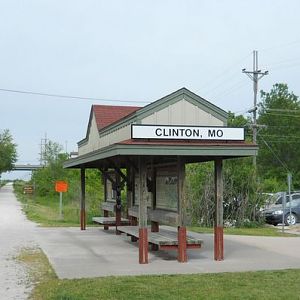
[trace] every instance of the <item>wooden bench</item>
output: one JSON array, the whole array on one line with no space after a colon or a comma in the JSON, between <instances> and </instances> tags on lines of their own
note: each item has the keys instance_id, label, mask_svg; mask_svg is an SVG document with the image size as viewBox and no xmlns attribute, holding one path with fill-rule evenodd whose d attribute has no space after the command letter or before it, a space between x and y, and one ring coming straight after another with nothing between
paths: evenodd
<instances>
[{"instance_id":1,"label":"wooden bench","mask_svg":"<svg viewBox=\"0 0 300 300\"><path fill-rule=\"evenodd\" d=\"M92 220L95 223L106 226L116 226L116 218L114 217L93 217ZM129 225L129 220L124 218L121 218L120 223L121 221L121 225Z\"/></svg>"},{"instance_id":2,"label":"wooden bench","mask_svg":"<svg viewBox=\"0 0 300 300\"><path fill-rule=\"evenodd\" d=\"M148 228L148 243L152 245L156 245L158 247L154 250L167 250L178 249L178 237L177 233L173 228L168 226L164 226L164 228L160 228L159 232L152 232L150 228ZM119 226L118 229L121 233L125 233L129 236L133 237L137 240L139 237L139 226ZM203 240L193 237L187 234L186 243L187 241L187 249L194 249L201 248L202 244L203 244Z\"/></svg>"},{"instance_id":3,"label":"wooden bench","mask_svg":"<svg viewBox=\"0 0 300 300\"><path fill-rule=\"evenodd\" d=\"M106 201L102 203L102 208L104 212L104 216L102 217L94 217L92 218L93 222L104 226L104 230L108 230L110 225L111 226L115 226L116 227L122 225L129 225L130 223L128 219L122 218L121 217L121 211L117 212L116 207L116 203L114 202ZM109 217L109 212L115 213L115 217L110 216ZM118 230L116 230L116 233L118 233Z\"/></svg>"},{"instance_id":4,"label":"wooden bench","mask_svg":"<svg viewBox=\"0 0 300 300\"><path fill-rule=\"evenodd\" d=\"M95 223L106 226L116 226L116 217L93 217L92 219L94 223ZM129 225L129 220L124 218L121 218L121 225Z\"/></svg>"}]
</instances>

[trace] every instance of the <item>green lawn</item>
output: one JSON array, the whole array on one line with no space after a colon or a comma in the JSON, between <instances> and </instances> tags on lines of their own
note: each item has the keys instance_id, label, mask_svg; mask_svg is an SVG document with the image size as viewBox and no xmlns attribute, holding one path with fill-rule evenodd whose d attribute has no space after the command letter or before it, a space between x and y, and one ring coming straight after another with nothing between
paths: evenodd
<instances>
[{"instance_id":1,"label":"green lawn","mask_svg":"<svg viewBox=\"0 0 300 300\"><path fill-rule=\"evenodd\" d=\"M23 206L23 209L29 219L45 227L64 227L79 226L80 213L79 206L79 201L67 201L64 204L64 217L61 221L59 217L59 197L43 197L24 195L21 193L17 193L17 197ZM224 234L237 235L267 236L295 236L291 234L281 232L279 227L261 226L263 227L255 227L249 228L245 227L241 228L224 228ZM213 228L191 226L187 230L203 233L213 233ZM95 226L92 222L92 217L97 215L97 213L92 211L87 207L88 216L87 217L88 226Z\"/></svg>"},{"instance_id":2,"label":"green lawn","mask_svg":"<svg viewBox=\"0 0 300 300\"><path fill-rule=\"evenodd\" d=\"M29 267L32 280L36 285L31 296L32 300L95 300L101 299L105 300L120 299L128 300L135 299L163 300L186 299L280 299L300 299L299 287L300 285L300 270L267 271L212 274L182 275L138 276L107 277L102 278L67 280L62 280L58 279L43 252L38 249L33 251L26 250L22 252L18 259Z\"/></svg>"},{"instance_id":3,"label":"green lawn","mask_svg":"<svg viewBox=\"0 0 300 300\"><path fill-rule=\"evenodd\" d=\"M248 228L245 227L241 228L237 228L233 227L229 228L224 228L224 234L231 235L240 235L259 236L270 236L287 237L298 236L296 235L287 233L283 233L280 231L281 227L273 227L275 226L270 227L266 225L267 226ZM191 231L202 233L213 233L214 229L213 228L201 227L194 227L192 226L188 228Z\"/></svg>"}]
</instances>

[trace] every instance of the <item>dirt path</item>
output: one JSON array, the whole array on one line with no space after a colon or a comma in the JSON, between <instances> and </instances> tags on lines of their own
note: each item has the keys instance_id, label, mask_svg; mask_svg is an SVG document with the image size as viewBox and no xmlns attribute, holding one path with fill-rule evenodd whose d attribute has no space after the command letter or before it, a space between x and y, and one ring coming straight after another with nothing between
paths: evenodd
<instances>
[{"instance_id":1,"label":"dirt path","mask_svg":"<svg viewBox=\"0 0 300 300\"><path fill-rule=\"evenodd\" d=\"M0 223L0 299L19 299L17 300L26 299L31 289L27 274L25 268L13 258L19 253L21 249L30 247L31 248L37 246L34 236L35 236L36 226L35 224L27 220L21 209L21 206L13 193L13 188L10 184L0 188L0 210L1 214Z\"/></svg>"}]
</instances>

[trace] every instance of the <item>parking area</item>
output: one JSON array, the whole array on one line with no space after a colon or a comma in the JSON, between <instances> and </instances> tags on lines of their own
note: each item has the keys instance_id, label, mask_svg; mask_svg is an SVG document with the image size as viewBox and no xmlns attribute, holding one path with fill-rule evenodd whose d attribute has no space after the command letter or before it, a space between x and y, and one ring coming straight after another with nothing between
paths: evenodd
<instances>
[{"instance_id":1,"label":"parking area","mask_svg":"<svg viewBox=\"0 0 300 300\"><path fill-rule=\"evenodd\" d=\"M265 270L295 268L300 268L300 237L262 237L225 235L225 260L220 262L214 261L213 256L213 234L193 234L204 241L203 249L188 251L188 263L178 263L176 257L177 251L165 251L149 252L149 264L145 265L138 264L138 243L132 243L127 235L116 236L113 229L105 232L102 228L92 227L83 232L76 228L38 228L38 240L41 247L48 257L59 278L82 278L106 276L156 274L174 274L207 273Z\"/></svg>"}]
</instances>

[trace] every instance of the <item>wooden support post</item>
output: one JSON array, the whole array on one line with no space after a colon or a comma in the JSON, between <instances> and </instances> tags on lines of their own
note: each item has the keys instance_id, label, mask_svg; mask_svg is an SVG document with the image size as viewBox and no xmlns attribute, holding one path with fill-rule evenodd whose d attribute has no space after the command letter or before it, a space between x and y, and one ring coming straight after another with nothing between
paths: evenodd
<instances>
[{"instance_id":1,"label":"wooden support post","mask_svg":"<svg viewBox=\"0 0 300 300\"><path fill-rule=\"evenodd\" d=\"M81 167L81 203L80 208L81 206L80 215L80 220L81 230L86 230L86 219L85 202L85 168L83 167Z\"/></svg>"},{"instance_id":2,"label":"wooden support post","mask_svg":"<svg viewBox=\"0 0 300 300\"><path fill-rule=\"evenodd\" d=\"M139 157L138 162L139 160L139 263L142 264L147 264L148 262L148 242L147 221L147 209L146 188L147 190L146 175L147 171L146 167L146 163L144 158Z\"/></svg>"},{"instance_id":3,"label":"wooden support post","mask_svg":"<svg viewBox=\"0 0 300 300\"><path fill-rule=\"evenodd\" d=\"M104 172L102 172L103 179L104 189L104 197L103 201L106 201L107 199L107 179ZM107 210L103 210L103 216L105 217L109 217L109 212ZM109 228L109 226L108 225L104 225L104 230L108 230Z\"/></svg>"},{"instance_id":4,"label":"wooden support post","mask_svg":"<svg viewBox=\"0 0 300 300\"><path fill-rule=\"evenodd\" d=\"M127 191L126 195L127 205L127 211L126 214L128 219L128 209L132 207L133 205L133 168L131 166L127 166L127 175L128 179L127 186L126 192Z\"/></svg>"},{"instance_id":5,"label":"wooden support post","mask_svg":"<svg viewBox=\"0 0 300 300\"><path fill-rule=\"evenodd\" d=\"M186 235L186 227L184 226L178 226L178 258L177 256L178 262L187 262L187 253L186 248L187 250Z\"/></svg>"},{"instance_id":6,"label":"wooden support post","mask_svg":"<svg viewBox=\"0 0 300 300\"><path fill-rule=\"evenodd\" d=\"M151 221L151 232L159 232L159 223L154 221ZM151 250L154 251L160 250L159 249L158 245L154 244L151 245Z\"/></svg>"},{"instance_id":7,"label":"wooden support post","mask_svg":"<svg viewBox=\"0 0 300 300\"><path fill-rule=\"evenodd\" d=\"M109 212L106 210L103 211L103 216L105 217L109 217ZM104 230L108 230L109 229L109 225L104 225Z\"/></svg>"},{"instance_id":8,"label":"wooden support post","mask_svg":"<svg viewBox=\"0 0 300 300\"><path fill-rule=\"evenodd\" d=\"M214 259L218 261L220 261L224 259L224 252L223 229L223 189L222 166L222 159L216 159L215 162L215 214L214 237Z\"/></svg>"},{"instance_id":9,"label":"wooden support post","mask_svg":"<svg viewBox=\"0 0 300 300\"><path fill-rule=\"evenodd\" d=\"M116 213L116 234L118 235L122 234L118 231L118 226L122 225L121 224L121 189L120 175L116 172L115 175L116 173L116 207L115 211L116 209L115 215Z\"/></svg>"},{"instance_id":10,"label":"wooden support post","mask_svg":"<svg viewBox=\"0 0 300 300\"><path fill-rule=\"evenodd\" d=\"M186 248L187 250L186 233L186 228L187 200L185 192L185 162L181 159L183 158L178 157L177 163L178 171L178 203L179 215L178 238L178 254L177 258L179 262L187 262L187 253Z\"/></svg>"}]
</instances>

